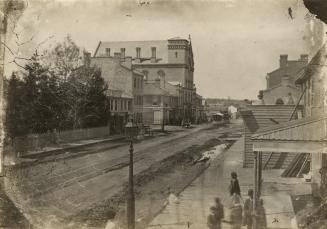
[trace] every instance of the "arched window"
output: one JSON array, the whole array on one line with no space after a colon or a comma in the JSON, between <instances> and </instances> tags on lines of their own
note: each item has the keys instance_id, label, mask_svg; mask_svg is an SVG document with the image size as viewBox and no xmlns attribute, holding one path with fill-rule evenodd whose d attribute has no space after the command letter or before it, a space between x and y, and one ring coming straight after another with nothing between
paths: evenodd
<instances>
[{"instance_id":1,"label":"arched window","mask_svg":"<svg viewBox=\"0 0 327 229\"><path fill-rule=\"evenodd\" d=\"M162 70L158 70L157 74L159 75L159 78L161 78L165 77L165 72Z\"/></svg>"},{"instance_id":2,"label":"arched window","mask_svg":"<svg viewBox=\"0 0 327 229\"><path fill-rule=\"evenodd\" d=\"M144 76L144 80L147 81L148 80L148 76L149 72L147 70L143 70L142 72Z\"/></svg>"},{"instance_id":3,"label":"arched window","mask_svg":"<svg viewBox=\"0 0 327 229\"><path fill-rule=\"evenodd\" d=\"M276 101L276 105L284 105L284 101L280 98L279 97Z\"/></svg>"}]
</instances>

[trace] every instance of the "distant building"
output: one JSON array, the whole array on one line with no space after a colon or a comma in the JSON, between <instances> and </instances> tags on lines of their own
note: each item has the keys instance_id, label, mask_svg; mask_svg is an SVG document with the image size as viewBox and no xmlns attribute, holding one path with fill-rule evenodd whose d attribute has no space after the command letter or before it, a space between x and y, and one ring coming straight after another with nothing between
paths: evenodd
<instances>
[{"instance_id":1,"label":"distant building","mask_svg":"<svg viewBox=\"0 0 327 229\"><path fill-rule=\"evenodd\" d=\"M267 74L266 79L266 89L259 92L259 98L262 99L262 104L270 105L275 104L281 105L286 104L291 105L297 103L298 99L299 99L301 94L301 90L295 84L296 77L300 71L304 69L304 68L308 63L308 55L302 54L299 60L288 60L288 55L280 55L280 64L279 68Z\"/></svg>"},{"instance_id":2,"label":"distant building","mask_svg":"<svg viewBox=\"0 0 327 229\"><path fill-rule=\"evenodd\" d=\"M137 123L143 123L143 81L144 75L136 70L132 70L132 60L129 58L121 59L119 55L112 57L92 57L90 61L90 65L95 65L101 69L101 74L108 86L108 94L110 101L111 120L110 121L111 129L113 133L122 133L124 126L130 116Z\"/></svg>"},{"instance_id":3,"label":"distant building","mask_svg":"<svg viewBox=\"0 0 327 229\"><path fill-rule=\"evenodd\" d=\"M207 121L206 108L204 104L203 103L203 97L198 94L196 94L195 99L195 107L196 111L195 112L196 122L197 124L200 123Z\"/></svg>"},{"instance_id":4,"label":"distant building","mask_svg":"<svg viewBox=\"0 0 327 229\"><path fill-rule=\"evenodd\" d=\"M213 114L219 112L228 112L228 108L231 106L235 107L237 109L244 108L250 104L251 104L251 101L247 100L228 99L218 98L207 98L205 99L206 109L208 114Z\"/></svg>"},{"instance_id":5,"label":"distant building","mask_svg":"<svg viewBox=\"0 0 327 229\"><path fill-rule=\"evenodd\" d=\"M261 116L266 116L265 125L269 124L269 120L274 120L278 122L264 128L259 128L255 124L255 120L251 117L254 112L250 110L246 111L242 114L245 118L250 132L256 133L247 138L252 145L248 148L254 152L269 155L268 159L276 155L281 155L276 161L286 160L284 158L294 154L293 159L285 171L293 176L298 176L306 171L310 173L305 175L306 179L311 181L312 191L314 195L319 196L323 201L327 196L327 152L326 148L327 142L326 135L327 137L326 94L327 90L326 85L327 78L326 77L327 49L325 44L317 53L306 67L301 71L297 75L295 82L301 89L302 98L304 107L303 111L299 116L298 107L290 110L285 113L287 106L281 106L273 111L261 112ZM281 107L285 107L283 112L280 111ZM249 158L252 154L247 154ZM247 160L248 164L251 160ZM264 106L269 108L269 105Z\"/></svg>"},{"instance_id":6,"label":"distant building","mask_svg":"<svg viewBox=\"0 0 327 229\"><path fill-rule=\"evenodd\" d=\"M155 124L159 125L164 124L176 124L177 119L176 117L178 110L179 87L159 79L153 81L147 80L144 84L144 99L143 110L144 124L148 125Z\"/></svg>"},{"instance_id":7,"label":"distant building","mask_svg":"<svg viewBox=\"0 0 327 229\"><path fill-rule=\"evenodd\" d=\"M99 58L118 56L123 60L127 59L131 61L131 69L136 70L143 73L144 77L144 81L149 87L159 79L162 82L169 82L177 87L179 91L178 96L178 106L174 115L176 121L181 119L185 119L195 121L196 115L195 113L196 109L194 100L195 98L196 89L194 85L194 78L193 74L194 70L194 64L192 46L191 41L181 38L173 38L166 40L144 41L104 42L100 42L94 54L94 58ZM153 112L151 118L150 116L148 108L145 109L147 122L152 119L157 124L157 112ZM163 94L160 96L165 96L165 90L160 90ZM161 114L161 118L165 117Z\"/></svg>"},{"instance_id":8,"label":"distant building","mask_svg":"<svg viewBox=\"0 0 327 229\"><path fill-rule=\"evenodd\" d=\"M228 106L228 112L230 116L232 119L236 119L237 117L237 111L238 111L237 107L236 107L232 105Z\"/></svg>"},{"instance_id":9,"label":"distant building","mask_svg":"<svg viewBox=\"0 0 327 229\"><path fill-rule=\"evenodd\" d=\"M244 109L242 109L240 112L244 122L244 142L245 140L244 148L243 167L250 168L254 166L253 140L252 142L251 138L253 135L262 129L279 124L287 123L291 118L292 114L296 107L295 105L250 105ZM293 161L294 155L290 154L281 156L280 153L263 152L263 169L281 169L285 168Z\"/></svg>"}]
</instances>

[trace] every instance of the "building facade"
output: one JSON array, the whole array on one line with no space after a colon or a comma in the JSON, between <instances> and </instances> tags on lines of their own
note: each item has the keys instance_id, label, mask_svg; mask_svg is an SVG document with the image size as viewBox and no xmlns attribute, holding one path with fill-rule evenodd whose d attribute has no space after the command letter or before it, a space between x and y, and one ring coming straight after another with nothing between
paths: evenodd
<instances>
[{"instance_id":1,"label":"building facade","mask_svg":"<svg viewBox=\"0 0 327 229\"><path fill-rule=\"evenodd\" d=\"M316 120L320 120L326 118L326 107L327 103L326 96L327 89L326 86L327 80L326 75L327 71L326 67L327 57L326 58L327 50L326 45L324 45L317 53L310 62L308 66L301 72L295 82L299 85L302 91L303 95L303 105L304 103L303 115L304 119L308 118L312 118ZM323 185L322 189L325 193L325 198L327 195L327 159L326 155L319 151L316 153L311 153L311 167L312 179L315 184L320 188L321 185ZM315 135L313 132L319 133L321 130L325 140L326 132L326 120L323 122L316 122L321 125L316 126L311 130L310 134Z\"/></svg>"},{"instance_id":2,"label":"building facade","mask_svg":"<svg viewBox=\"0 0 327 229\"><path fill-rule=\"evenodd\" d=\"M173 38L167 40L145 41L108 42L100 42L94 54L94 58L110 57L119 54L121 59L125 59L127 58L131 60L131 69L143 73L145 82L150 82L146 85L150 85L157 80L173 85L175 85L178 90L178 108L177 106L174 122L180 119L185 119L195 121L195 95L196 89L194 83L194 64L192 46L191 41L181 38ZM151 118L146 110L147 123L150 120L156 120L154 111ZM164 91L166 90L162 90L162 96L165 96Z\"/></svg>"},{"instance_id":3,"label":"building facade","mask_svg":"<svg viewBox=\"0 0 327 229\"><path fill-rule=\"evenodd\" d=\"M288 55L280 55L280 61L279 68L267 74L266 79L266 89L260 91L258 97L262 100L262 104L270 105L277 104L281 105L286 104L291 105L297 103L301 95L301 91L295 83L296 78L298 74L308 63L308 55L302 54L298 60L288 60Z\"/></svg>"},{"instance_id":4,"label":"building facade","mask_svg":"<svg viewBox=\"0 0 327 229\"><path fill-rule=\"evenodd\" d=\"M125 124L130 117L137 123L143 123L143 93L144 75L136 70L132 70L132 62L131 58L121 58L119 53L111 57L92 57L89 64L99 67L101 70L101 74L108 86L108 95L110 99L111 123L112 133L122 133Z\"/></svg>"},{"instance_id":5,"label":"building facade","mask_svg":"<svg viewBox=\"0 0 327 229\"><path fill-rule=\"evenodd\" d=\"M317 196L319 196L324 200L327 196L327 144L327 133L326 96L327 92L326 87L327 79L326 75L327 51L325 44L317 53L306 67L299 73L295 82L302 89L303 111L302 113L303 117L299 116L297 120L289 121L281 124L279 123L264 129L259 130L250 138L253 144L252 149L256 154L265 152L286 153L296 155L294 162L290 165L292 170L300 168L296 175L301 174L303 168L305 168L305 163L310 163L309 173L305 176L311 177L312 193ZM300 160L302 156L303 161Z\"/></svg>"},{"instance_id":6,"label":"building facade","mask_svg":"<svg viewBox=\"0 0 327 229\"><path fill-rule=\"evenodd\" d=\"M144 124L147 125L156 124L154 125L179 124L175 123L178 119L177 115L178 109L178 99L179 91L175 86L163 81L159 79L154 80L156 81L145 81L144 88L144 104L143 108Z\"/></svg>"}]
</instances>

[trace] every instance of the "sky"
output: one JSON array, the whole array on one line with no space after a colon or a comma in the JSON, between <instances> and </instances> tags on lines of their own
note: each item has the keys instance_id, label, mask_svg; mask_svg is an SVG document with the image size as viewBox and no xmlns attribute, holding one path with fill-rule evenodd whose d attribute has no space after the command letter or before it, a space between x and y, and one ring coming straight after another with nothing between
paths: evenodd
<instances>
[{"instance_id":1,"label":"sky","mask_svg":"<svg viewBox=\"0 0 327 229\"><path fill-rule=\"evenodd\" d=\"M194 55L195 69L194 76L197 92L205 98L210 97L241 99L257 99L258 91L265 88L265 75L278 67L280 54L288 54L290 59L298 59L300 54L307 53L312 56L316 50L310 49L308 44L306 16L308 12L300 0L164 0L41 0L24 0L28 2L27 7L12 30L19 35L19 39L15 34L9 35L8 44L12 50L16 50L19 55L27 57L31 55L37 46L38 49L50 48L69 34L78 45L93 53L100 41L163 40L178 36L187 38L191 35ZM18 67L13 64L6 64L6 74ZM291 6L293 19L287 13ZM17 39L21 43L28 42L17 47ZM10 53L6 57L10 63Z\"/></svg>"}]
</instances>

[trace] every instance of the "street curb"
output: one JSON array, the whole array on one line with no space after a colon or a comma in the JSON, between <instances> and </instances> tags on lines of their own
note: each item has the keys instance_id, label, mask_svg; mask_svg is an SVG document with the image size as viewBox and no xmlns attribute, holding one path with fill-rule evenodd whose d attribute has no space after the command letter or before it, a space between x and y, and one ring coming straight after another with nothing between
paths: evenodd
<instances>
[{"instance_id":1,"label":"street curb","mask_svg":"<svg viewBox=\"0 0 327 229\"><path fill-rule=\"evenodd\" d=\"M102 140L95 142L88 143L79 145L64 147L65 148L60 148L52 150L39 152L38 153L28 154L20 156L20 158L31 159L35 159L49 156L54 155L64 154L64 151L82 148L82 147L94 145L100 143L109 142L114 141L121 140L125 139L125 136L121 136L113 139L108 139ZM168 130L167 133L170 133Z\"/></svg>"},{"instance_id":2,"label":"street curb","mask_svg":"<svg viewBox=\"0 0 327 229\"><path fill-rule=\"evenodd\" d=\"M47 151L44 151L36 153L24 155L19 158L24 158L33 159L45 157L53 155L58 155L64 153L64 151L70 150L77 149L87 146L96 145L94 144L109 142L113 141L122 140L126 138L124 137L116 137L118 138L110 139L106 139L95 142L92 142L84 144L72 146L65 147Z\"/></svg>"}]
</instances>

